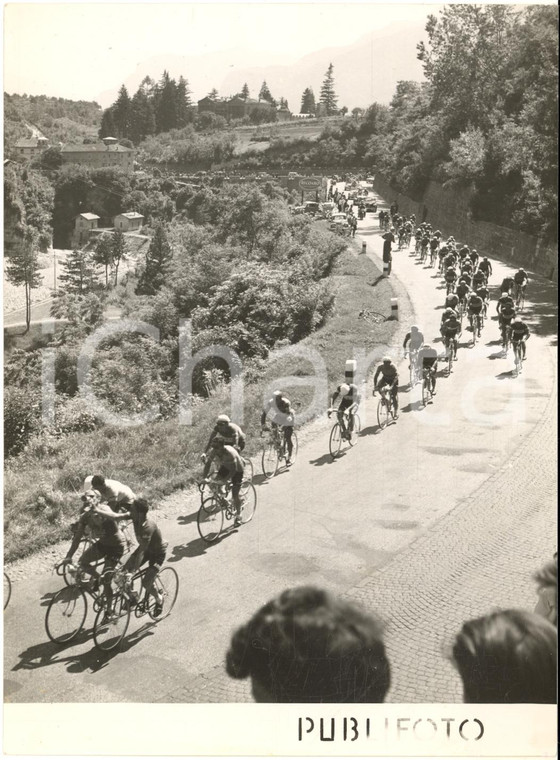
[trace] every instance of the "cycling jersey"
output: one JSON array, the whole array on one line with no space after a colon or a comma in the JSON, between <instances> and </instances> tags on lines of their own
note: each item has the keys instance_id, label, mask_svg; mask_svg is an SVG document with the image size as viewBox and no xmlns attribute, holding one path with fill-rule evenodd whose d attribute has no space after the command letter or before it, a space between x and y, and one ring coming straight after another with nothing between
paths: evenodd
<instances>
[{"instance_id":1,"label":"cycling jersey","mask_svg":"<svg viewBox=\"0 0 560 760\"><path fill-rule=\"evenodd\" d=\"M473 276L473 284L475 285L479 285L485 282L486 280L486 276L483 272L477 271Z\"/></svg>"},{"instance_id":2,"label":"cycling jersey","mask_svg":"<svg viewBox=\"0 0 560 760\"><path fill-rule=\"evenodd\" d=\"M294 414L291 406L291 402L284 396L277 397L273 397L266 403L261 416L261 425L264 425L268 416L270 416L272 421L273 422L282 426L293 425L293 418Z\"/></svg>"},{"instance_id":3,"label":"cycling jersey","mask_svg":"<svg viewBox=\"0 0 560 760\"><path fill-rule=\"evenodd\" d=\"M121 505L128 505L132 503L136 497L133 491L127 486L115 480L105 479L105 484L104 489L100 491L103 501L110 503ZM93 476L89 476L84 480L83 489L85 492L92 488L91 483Z\"/></svg>"},{"instance_id":4,"label":"cycling jersey","mask_svg":"<svg viewBox=\"0 0 560 760\"><path fill-rule=\"evenodd\" d=\"M467 286L470 286L472 281L470 274L467 272L462 272L460 276L465 282Z\"/></svg>"},{"instance_id":5,"label":"cycling jersey","mask_svg":"<svg viewBox=\"0 0 560 760\"><path fill-rule=\"evenodd\" d=\"M398 378L398 371L396 367L393 363L387 364L389 365L382 364L379 366L374 377L374 385L377 386L377 379L380 374L382 375L382 381L385 383L391 383L395 382Z\"/></svg>"},{"instance_id":6,"label":"cycling jersey","mask_svg":"<svg viewBox=\"0 0 560 760\"><path fill-rule=\"evenodd\" d=\"M358 402L359 396L359 392L358 387L354 384L349 384L348 386L350 390L346 395L341 397L341 400L339 406L339 411L347 408ZM340 396L341 388L340 384L336 389L334 396Z\"/></svg>"},{"instance_id":7,"label":"cycling jersey","mask_svg":"<svg viewBox=\"0 0 560 760\"><path fill-rule=\"evenodd\" d=\"M522 285L526 283L528 278L527 277L526 273L518 271L514 276L514 282L519 285Z\"/></svg>"},{"instance_id":8,"label":"cycling jersey","mask_svg":"<svg viewBox=\"0 0 560 760\"><path fill-rule=\"evenodd\" d=\"M515 309L507 303L500 311L499 316L499 320L504 323L509 322L515 317Z\"/></svg>"},{"instance_id":9,"label":"cycling jersey","mask_svg":"<svg viewBox=\"0 0 560 760\"><path fill-rule=\"evenodd\" d=\"M457 286L456 291L460 299L463 299L469 293L470 289L468 284L460 282Z\"/></svg>"},{"instance_id":10,"label":"cycling jersey","mask_svg":"<svg viewBox=\"0 0 560 760\"><path fill-rule=\"evenodd\" d=\"M459 321L455 319L450 319L443 322L442 328L443 332L446 337L455 337L461 330L461 325Z\"/></svg>"},{"instance_id":11,"label":"cycling jersey","mask_svg":"<svg viewBox=\"0 0 560 760\"><path fill-rule=\"evenodd\" d=\"M212 449L208 457L205 467L209 469L209 464L214 460L221 471L227 473L230 477L237 473L242 473L244 469L244 462L237 450L227 444L218 449Z\"/></svg>"},{"instance_id":12,"label":"cycling jersey","mask_svg":"<svg viewBox=\"0 0 560 760\"><path fill-rule=\"evenodd\" d=\"M403 349L406 349L408 342L409 344L409 350L414 351L419 349L423 345L424 341L424 336L418 329L415 333L411 331L406 334L403 344Z\"/></svg>"},{"instance_id":13,"label":"cycling jersey","mask_svg":"<svg viewBox=\"0 0 560 760\"><path fill-rule=\"evenodd\" d=\"M507 292L511 290L513 286L514 283L514 279L510 277L506 277L502 282L501 287L501 291L503 292Z\"/></svg>"},{"instance_id":14,"label":"cycling jersey","mask_svg":"<svg viewBox=\"0 0 560 760\"><path fill-rule=\"evenodd\" d=\"M444 324L443 323L452 318L457 319L458 319L458 315L454 308L446 308L443 313L441 321L442 326Z\"/></svg>"},{"instance_id":15,"label":"cycling jersey","mask_svg":"<svg viewBox=\"0 0 560 760\"><path fill-rule=\"evenodd\" d=\"M513 299L508 295L503 295L498 299L497 304L497 310L499 314L506 306L513 307Z\"/></svg>"},{"instance_id":16,"label":"cycling jersey","mask_svg":"<svg viewBox=\"0 0 560 760\"><path fill-rule=\"evenodd\" d=\"M473 295L469 300L468 306L469 312L476 314L481 312L484 304L482 298L477 295Z\"/></svg>"},{"instance_id":17,"label":"cycling jersey","mask_svg":"<svg viewBox=\"0 0 560 760\"><path fill-rule=\"evenodd\" d=\"M484 287L477 288L477 295L479 295L485 302L489 297L489 292L488 288L484 286Z\"/></svg>"},{"instance_id":18,"label":"cycling jersey","mask_svg":"<svg viewBox=\"0 0 560 760\"><path fill-rule=\"evenodd\" d=\"M243 450L245 446L246 438L241 428L236 424L232 422L216 425L211 433L206 450L207 452L210 447L212 440L217 436L221 438L226 444L239 447L240 450Z\"/></svg>"},{"instance_id":19,"label":"cycling jersey","mask_svg":"<svg viewBox=\"0 0 560 760\"><path fill-rule=\"evenodd\" d=\"M435 251L437 248L439 244L439 242L438 238L434 237L433 237L430 242L430 247L432 251Z\"/></svg>"},{"instance_id":20,"label":"cycling jersey","mask_svg":"<svg viewBox=\"0 0 560 760\"><path fill-rule=\"evenodd\" d=\"M522 322L514 322L510 325L511 333L511 341L518 341L522 340L529 335L529 330L526 324Z\"/></svg>"},{"instance_id":21,"label":"cycling jersey","mask_svg":"<svg viewBox=\"0 0 560 760\"><path fill-rule=\"evenodd\" d=\"M434 366L438 359L438 355L437 350L432 347L423 347L419 352L418 357L418 361L425 370Z\"/></svg>"},{"instance_id":22,"label":"cycling jersey","mask_svg":"<svg viewBox=\"0 0 560 760\"><path fill-rule=\"evenodd\" d=\"M445 275L445 280L450 283L455 281L457 277L456 272L450 268L446 270Z\"/></svg>"}]
</instances>

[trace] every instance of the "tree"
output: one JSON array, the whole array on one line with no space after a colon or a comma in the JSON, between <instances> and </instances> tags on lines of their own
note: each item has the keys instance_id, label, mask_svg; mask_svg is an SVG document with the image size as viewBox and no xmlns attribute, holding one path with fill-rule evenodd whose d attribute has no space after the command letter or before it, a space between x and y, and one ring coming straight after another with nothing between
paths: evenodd
<instances>
[{"instance_id":1,"label":"tree","mask_svg":"<svg viewBox=\"0 0 560 760\"><path fill-rule=\"evenodd\" d=\"M329 116L335 115L338 111L337 104L337 97L335 93L334 85L333 64L330 63L321 87L320 98L320 102L324 106L326 115Z\"/></svg>"},{"instance_id":2,"label":"tree","mask_svg":"<svg viewBox=\"0 0 560 760\"><path fill-rule=\"evenodd\" d=\"M131 104L131 120L129 134L132 141L137 144L146 139L146 137L155 133L155 115L152 100L147 93L147 86L141 85L133 97Z\"/></svg>"},{"instance_id":3,"label":"tree","mask_svg":"<svg viewBox=\"0 0 560 760\"><path fill-rule=\"evenodd\" d=\"M316 109L316 105L314 93L312 88L308 87L303 91L300 110L300 114L306 114L315 115Z\"/></svg>"},{"instance_id":4,"label":"tree","mask_svg":"<svg viewBox=\"0 0 560 760\"><path fill-rule=\"evenodd\" d=\"M244 83L240 95L243 99L247 100L250 96L249 88L247 83Z\"/></svg>"},{"instance_id":5,"label":"tree","mask_svg":"<svg viewBox=\"0 0 560 760\"><path fill-rule=\"evenodd\" d=\"M25 334L29 331L31 318L31 301L32 289L38 287L42 282L39 265L37 248L38 242L38 233L33 227L26 226L21 244L11 251L7 259L6 274L8 281L15 285L23 285L25 289L26 327Z\"/></svg>"},{"instance_id":6,"label":"tree","mask_svg":"<svg viewBox=\"0 0 560 760\"><path fill-rule=\"evenodd\" d=\"M103 112L100 129L99 130L99 137L101 138L113 136L117 135L117 129L116 124L114 118L114 106L111 106Z\"/></svg>"},{"instance_id":7,"label":"tree","mask_svg":"<svg viewBox=\"0 0 560 760\"><path fill-rule=\"evenodd\" d=\"M364 111L362 108L356 107L352 109L352 114L356 121L358 121L364 115Z\"/></svg>"},{"instance_id":8,"label":"tree","mask_svg":"<svg viewBox=\"0 0 560 760\"><path fill-rule=\"evenodd\" d=\"M141 276L135 291L137 295L154 295L166 282L172 258L172 250L168 240L164 225L158 224L155 229L153 237L146 255L145 269Z\"/></svg>"},{"instance_id":9,"label":"tree","mask_svg":"<svg viewBox=\"0 0 560 760\"><path fill-rule=\"evenodd\" d=\"M189 88L188 81L181 75L177 84L176 94L177 96L177 127L182 128L192 121L193 112L192 111L193 106L191 96L191 92Z\"/></svg>"},{"instance_id":10,"label":"tree","mask_svg":"<svg viewBox=\"0 0 560 760\"><path fill-rule=\"evenodd\" d=\"M125 237L122 231L116 229L112 234L111 244L115 278L114 279L114 285L118 285L118 271L121 262L127 258L127 246Z\"/></svg>"},{"instance_id":11,"label":"tree","mask_svg":"<svg viewBox=\"0 0 560 760\"><path fill-rule=\"evenodd\" d=\"M343 106L340 110L340 114L345 117L348 112L348 108L345 106Z\"/></svg>"},{"instance_id":12,"label":"tree","mask_svg":"<svg viewBox=\"0 0 560 760\"><path fill-rule=\"evenodd\" d=\"M65 291L69 293L83 294L91 290L94 284L95 270L91 252L80 250L75 250L68 255L62 266L62 272L59 277Z\"/></svg>"},{"instance_id":13,"label":"tree","mask_svg":"<svg viewBox=\"0 0 560 760\"><path fill-rule=\"evenodd\" d=\"M178 107L177 86L175 80L171 79L168 72L164 71L162 78L159 85L159 95L157 100L156 115L156 126L158 132L167 132L177 127L178 123Z\"/></svg>"},{"instance_id":14,"label":"tree","mask_svg":"<svg viewBox=\"0 0 560 760\"><path fill-rule=\"evenodd\" d=\"M95 250L93 254L93 258L94 262L103 266L105 270L105 276L106 286L108 289L109 283L109 273L113 266L114 265L112 241L110 235L102 235L97 241Z\"/></svg>"},{"instance_id":15,"label":"tree","mask_svg":"<svg viewBox=\"0 0 560 760\"><path fill-rule=\"evenodd\" d=\"M258 99L268 102L272 105L276 105L276 102L272 96L267 84L266 81L263 81L259 94Z\"/></svg>"},{"instance_id":16,"label":"tree","mask_svg":"<svg viewBox=\"0 0 560 760\"><path fill-rule=\"evenodd\" d=\"M113 120L116 131L115 136L119 138L125 138L129 136L131 124L132 110L131 100L125 85L122 85L115 103L112 107Z\"/></svg>"},{"instance_id":17,"label":"tree","mask_svg":"<svg viewBox=\"0 0 560 760\"><path fill-rule=\"evenodd\" d=\"M216 88L212 88L207 97L211 100L214 101L218 101L218 92Z\"/></svg>"}]
</instances>

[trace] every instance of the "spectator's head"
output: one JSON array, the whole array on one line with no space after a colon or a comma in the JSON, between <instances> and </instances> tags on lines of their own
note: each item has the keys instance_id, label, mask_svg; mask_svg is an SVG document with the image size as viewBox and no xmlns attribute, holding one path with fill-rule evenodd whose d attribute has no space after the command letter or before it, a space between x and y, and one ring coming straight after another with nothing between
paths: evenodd
<instances>
[{"instance_id":1,"label":"spectator's head","mask_svg":"<svg viewBox=\"0 0 560 760\"><path fill-rule=\"evenodd\" d=\"M105 479L103 476L99 475L94 475L91 482L92 488L102 491L105 487Z\"/></svg>"},{"instance_id":2,"label":"spectator's head","mask_svg":"<svg viewBox=\"0 0 560 760\"><path fill-rule=\"evenodd\" d=\"M557 553L555 553L552 561L546 564L535 574L534 578L537 583L537 592L539 596L539 600L534 611L549 620L553 625L557 626L557 609L558 605L557 594L557 572L558 568Z\"/></svg>"},{"instance_id":3,"label":"spectator's head","mask_svg":"<svg viewBox=\"0 0 560 760\"><path fill-rule=\"evenodd\" d=\"M91 488L81 495L81 500L83 504L83 508L87 509L92 507L100 503L101 499L101 494L95 489Z\"/></svg>"},{"instance_id":4,"label":"spectator's head","mask_svg":"<svg viewBox=\"0 0 560 760\"><path fill-rule=\"evenodd\" d=\"M236 631L232 638L226 661L227 672L233 679L251 677L253 696L256 702L305 703L378 703L383 701L390 684L390 669L382 638L382 624L378 618L347 601L336 598L326 591L312 587L300 587L287 590L258 610L248 622Z\"/></svg>"},{"instance_id":5,"label":"spectator's head","mask_svg":"<svg viewBox=\"0 0 560 760\"><path fill-rule=\"evenodd\" d=\"M454 642L451 656L463 681L464 699L465 703L556 703L556 691L557 633L553 625L536 614L522 610L511 609L494 613L466 622Z\"/></svg>"}]
</instances>

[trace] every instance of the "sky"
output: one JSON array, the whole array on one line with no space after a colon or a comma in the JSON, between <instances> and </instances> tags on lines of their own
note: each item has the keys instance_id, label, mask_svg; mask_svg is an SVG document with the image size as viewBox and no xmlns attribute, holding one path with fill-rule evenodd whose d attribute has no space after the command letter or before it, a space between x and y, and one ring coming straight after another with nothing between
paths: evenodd
<instances>
[{"instance_id":1,"label":"sky","mask_svg":"<svg viewBox=\"0 0 560 760\"><path fill-rule=\"evenodd\" d=\"M422 4L340 3L200 3L196 4L130 3L75 3L69 4L39 3L9 3L4 6L4 92L35 95L41 94L72 99L95 100L106 108L106 93L119 85L145 60L162 55L199 55L236 48L246 53L253 51L262 56L263 65L293 62L312 51L351 44L369 31L382 29L397 22L417 23L422 30L427 15L441 7Z\"/></svg>"}]
</instances>

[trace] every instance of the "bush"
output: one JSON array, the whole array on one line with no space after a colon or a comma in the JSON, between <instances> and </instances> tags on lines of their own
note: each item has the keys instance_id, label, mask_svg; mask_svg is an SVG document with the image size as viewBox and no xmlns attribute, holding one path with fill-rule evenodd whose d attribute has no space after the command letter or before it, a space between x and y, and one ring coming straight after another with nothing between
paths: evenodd
<instances>
[{"instance_id":1,"label":"bush","mask_svg":"<svg viewBox=\"0 0 560 760\"><path fill-rule=\"evenodd\" d=\"M5 389L4 402L4 450L7 457L14 456L23 451L31 436L40 428L40 410L38 402L31 400L29 391L22 388L12 387Z\"/></svg>"}]
</instances>

